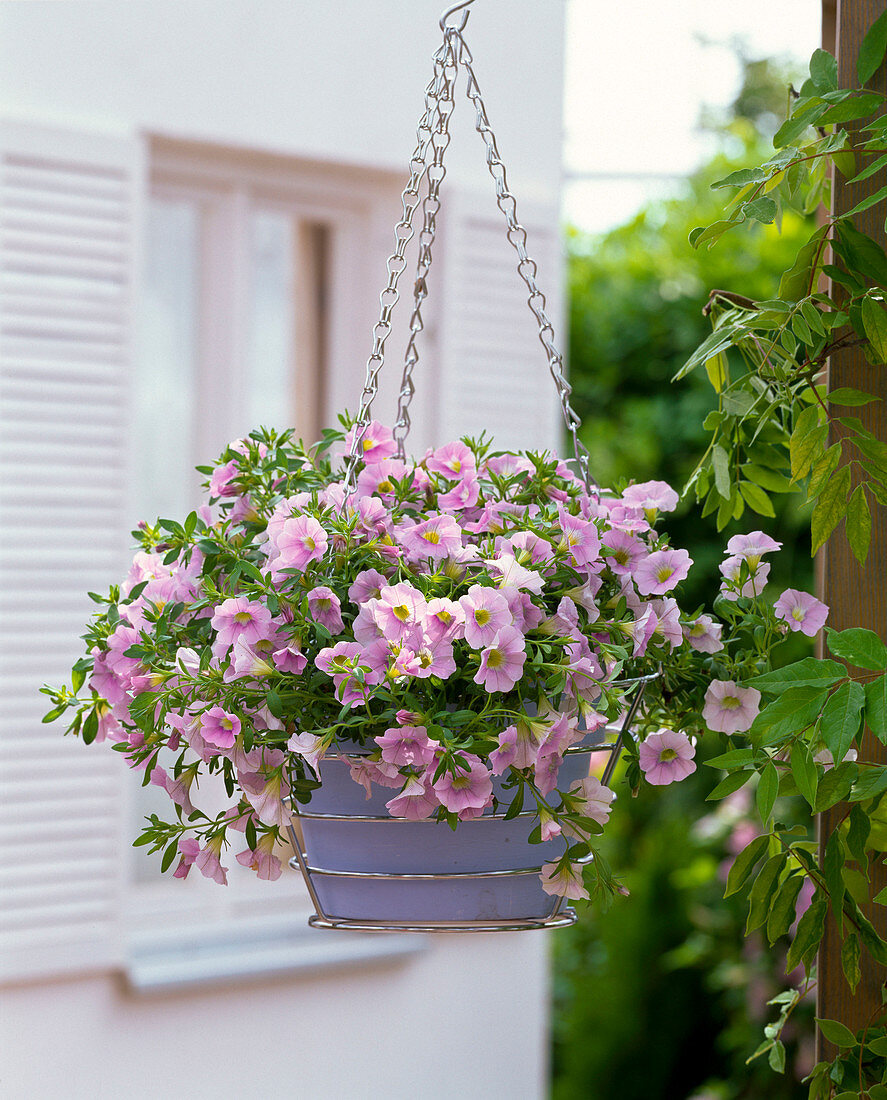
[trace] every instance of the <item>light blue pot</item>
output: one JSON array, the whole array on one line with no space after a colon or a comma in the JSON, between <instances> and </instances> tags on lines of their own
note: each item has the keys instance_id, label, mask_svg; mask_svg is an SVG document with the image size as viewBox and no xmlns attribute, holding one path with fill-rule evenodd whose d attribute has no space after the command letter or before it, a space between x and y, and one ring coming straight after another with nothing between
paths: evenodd
<instances>
[{"instance_id":1,"label":"light blue pot","mask_svg":"<svg viewBox=\"0 0 887 1100\"><path fill-rule=\"evenodd\" d=\"M326 927L440 930L527 928L569 923L575 918L562 899L546 894L541 885L539 873L542 863L557 860L565 850L562 840L530 845L529 836L536 822L532 812L505 821L503 811L460 823L456 830L434 820L408 821L389 817L385 804L397 791L375 786L368 801L364 788L351 778L347 757L328 757L320 763L322 785L294 818L294 843L300 854L291 862L301 866L319 914L311 923ZM559 786L566 789L588 775L590 751L603 740L601 734L590 734L585 742L568 753L560 771ZM502 779L495 780L496 797L502 796Z\"/></svg>"}]
</instances>

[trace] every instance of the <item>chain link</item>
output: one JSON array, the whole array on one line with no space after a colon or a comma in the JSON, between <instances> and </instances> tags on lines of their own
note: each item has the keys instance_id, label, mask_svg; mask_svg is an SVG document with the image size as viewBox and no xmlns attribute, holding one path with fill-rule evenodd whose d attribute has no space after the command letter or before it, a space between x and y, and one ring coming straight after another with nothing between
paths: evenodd
<instances>
[{"instance_id":1,"label":"chain link","mask_svg":"<svg viewBox=\"0 0 887 1100\"><path fill-rule=\"evenodd\" d=\"M456 37L446 34L447 54L444 60L444 84L437 106L436 123L432 139L433 160L427 171L427 191L422 204L423 224L418 236L419 250L413 296L413 307L409 327L410 334L405 352L396 419L393 430L399 459L405 459L405 441L411 426L409 407L415 391L412 375L419 358L417 337L424 327L421 309L428 292L426 279L432 263L432 251L436 230L436 217L441 205L439 197L440 188L446 174L444 156L450 141L449 122L455 106L454 88L460 62L461 44Z\"/></svg>"},{"instance_id":2,"label":"chain link","mask_svg":"<svg viewBox=\"0 0 887 1100\"><path fill-rule=\"evenodd\" d=\"M546 300L536 283L537 265L526 251L527 231L517 220L516 200L508 188L506 170L499 154L496 139L489 122L479 86L472 65L473 57L459 29L450 28L450 34L461 40L460 62L468 75L466 94L475 107L476 116L475 127L485 143L487 165L495 184L497 204L505 217L508 226L507 237L518 255L517 271L529 291L528 304L539 325L539 338L547 354L549 369L557 390L565 423L572 440L575 457L582 479L589 491L598 489L597 482L591 477L588 452L577 434L582 422L570 404L571 387L564 373L563 360L554 343L554 328L545 311Z\"/></svg>"},{"instance_id":3,"label":"chain link","mask_svg":"<svg viewBox=\"0 0 887 1100\"><path fill-rule=\"evenodd\" d=\"M442 89L446 81L445 62L451 51L450 39L448 34L434 55L434 73L425 91L425 110L417 126L417 143L410 161L410 177L402 193L402 216L395 228L395 250L387 261L388 283L380 295L381 312L379 320L373 330L373 348L367 363L365 382L356 418L352 427L352 438L348 457L345 484L346 495L355 488L358 451L370 421L370 410L379 387L379 374L383 365L385 344L391 329L391 314L399 298L398 285L399 277L406 267L405 250L414 233L412 219L420 198L420 185L428 170L427 157L434 133L434 122Z\"/></svg>"},{"instance_id":4,"label":"chain link","mask_svg":"<svg viewBox=\"0 0 887 1100\"><path fill-rule=\"evenodd\" d=\"M418 361L417 335L424 329L421 308L427 294L427 277L431 264L437 214L440 208L439 189L445 176L444 155L450 140L449 122L454 106L454 88L460 66L467 72L466 94L476 110L475 127L485 143L487 167L494 181L497 204L507 221L507 238L518 255L517 271L529 292L527 302L539 326L539 339L544 347L581 477L590 492L599 489L589 470L589 453L577 435L581 422L570 402L572 389L564 373L563 360L554 343L554 328L545 311L546 299L536 283L537 265L526 250L527 232L517 219L516 200L508 187L506 173L473 68L473 57L462 34L467 17L465 12L459 26L441 21L445 39L434 55L434 76L425 89L425 110L417 128L417 145L410 162L410 178L402 194L403 215L395 229L396 249L387 262L388 284L380 296L381 316L373 331L374 342L357 417L353 426L346 481L346 494L354 489L358 451L370 420L370 409L378 390L378 379L384 360L384 346L391 329L391 313L399 298L398 280L406 265L405 250L414 233L412 221L423 180L427 180L427 192L422 203L423 218L413 294L413 306L394 430L398 457L405 457L405 442L410 426L409 406L415 391L411 376ZM447 15L467 6L467 2L450 9ZM430 164L428 160L429 149L433 150Z\"/></svg>"}]
</instances>

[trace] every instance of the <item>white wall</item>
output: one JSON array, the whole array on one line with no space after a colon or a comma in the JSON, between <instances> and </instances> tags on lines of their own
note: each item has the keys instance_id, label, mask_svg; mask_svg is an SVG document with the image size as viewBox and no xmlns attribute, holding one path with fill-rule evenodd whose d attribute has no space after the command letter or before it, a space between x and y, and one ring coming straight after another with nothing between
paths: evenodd
<instances>
[{"instance_id":1,"label":"white wall","mask_svg":"<svg viewBox=\"0 0 887 1100\"><path fill-rule=\"evenodd\" d=\"M0 1094L37 1100L96 1098L306 1097L357 1098L540 1097L545 1091L547 1036L546 933L434 938L428 951L400 962L315 977L144 998L131 995L113 973L4 989L0 1023ZM405 171L439 34L440 0L230 0L49 2L0 3L0 113L16 118L125 133L148 132ZM466 31L513 190L547 217L549 234L556 233L560 177L563 6L560 0L480 0ZM447 179L466 193L480 192L496 214L479 138L466 102L459 103ZM554 419L542 419L544 438L554 442ZM548 286L557 316L560 287ZM391 229L400 206L394 193ZM367 290L374 302L382 283Z\"/></svg>"}]
</instances>

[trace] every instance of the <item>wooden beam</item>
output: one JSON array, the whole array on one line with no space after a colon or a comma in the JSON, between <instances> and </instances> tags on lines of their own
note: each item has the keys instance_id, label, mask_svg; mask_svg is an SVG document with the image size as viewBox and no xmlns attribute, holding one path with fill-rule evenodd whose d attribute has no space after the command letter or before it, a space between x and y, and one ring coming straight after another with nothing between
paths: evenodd
<instances>
[{"instance_id":1,"label":"wooden beam","mask_svg":"<svg viewBox=\"0 0 887 1100\"><path fill-rule=\"evenodd\" d=\"M822 598L830 607L829 625L838 630L856 626L866 627L887 638L887 510L875 507L873 511L872 542L866 566L861 568L849 550L843 531L833 535L821 554L818 566ZM855 1032L881 1009L881 989L887 973L863 952L863 978L854 996L844 980L840 958L840 938L830 916L819 957L818 1016L839 1020ZM837 8L827 0L823 5L823 44L828 49L829 27L836 21L839 88L856 86L855 59L866 30L887 8L887 0L837 0ZM887 440L887 366L870 366L859 348L848 348L831 357L829 368L829 388L850 387L880 396L881 400L852 411L880 439ZM887 184L887 172L879 172L857 185L848 186L839 174L834 182L833 209L836 214L845 211ZM887 249L883 203L853 218L856 227ZM862 755L868 760L887 765L887 750L867 731ZM820 838L827 838L846 813L847 807L838 806L820 816ZM887 935L887 909L878 905L867 913L882 936ZM887 94L887 70L883 64L867 86ZM873 894L887 885L887 870L880 864L873 867ZM832 293L840 295L840 287L832 287ZM841 416L849 410L835 410Z\"/></svg>"}]
</instances>

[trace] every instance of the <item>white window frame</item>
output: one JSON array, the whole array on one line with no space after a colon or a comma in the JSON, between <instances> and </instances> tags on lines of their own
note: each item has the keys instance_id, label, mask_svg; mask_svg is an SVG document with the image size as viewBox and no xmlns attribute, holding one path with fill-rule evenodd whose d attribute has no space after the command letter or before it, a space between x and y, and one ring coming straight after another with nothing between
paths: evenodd
<instances>
[{"instance_id":1,"label":"white window frame","mask_svg":"<svg viewBox=\"0 0 887 1100\"><path fill-rule=\"evenodd\" d=\"M297 323L295 359L313 363L314 371L297 371L295 383L295 433L310 441L341 407L355 407L364 376L367 347L374 319L375 295L365 293L371 277L378 282L390 233L392 200L400 192L401 180L389 173L153 136L147 144L149 194L165 199L194 201L202 205L196 364L197 421L194 442L195 463L207 464L237 433L233 419L242 402L250 293L247 275L250 252L249 214L255 208L287 211L304 226L323 225L325 232L324 308L320 327L311 329L308 309ZM229 887L219 887L193 871L186 883L167 875L153 882L135 881L134 860L160 859L129 848L122 909L125 971L134 991L153 992L190 985L398 957L422 949L422 937L373 937L351 934L324 936L307 929L307 918L312 908L299 874L288 870L274 883L261 882L234 862L236 843L228 849ZM138 819L136 783L127 783L124 817L128 833ZM321 284L296 263L296 298L302 300ZM130 500L130 514L138 515L138 501ZM300 236L296 247L308 250L308 241Z\"/></svg>"}]
</instances>

